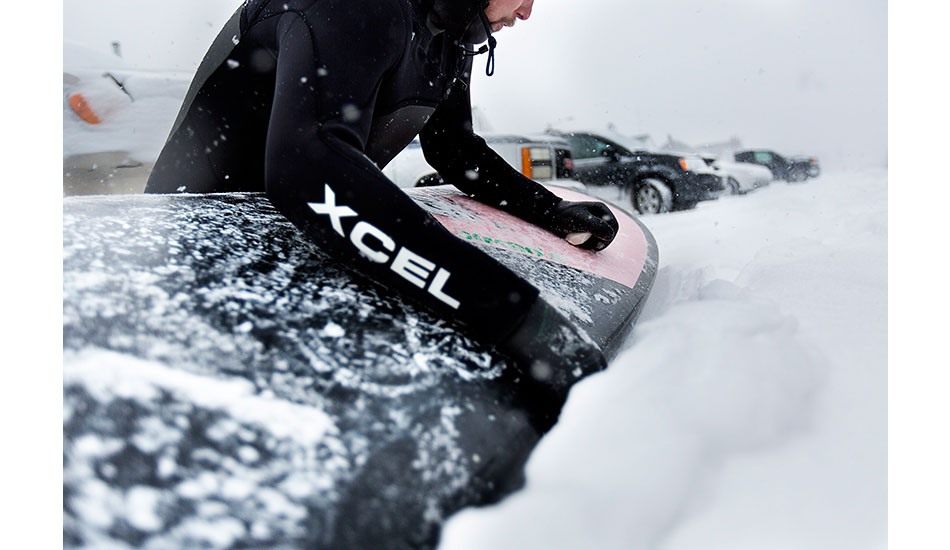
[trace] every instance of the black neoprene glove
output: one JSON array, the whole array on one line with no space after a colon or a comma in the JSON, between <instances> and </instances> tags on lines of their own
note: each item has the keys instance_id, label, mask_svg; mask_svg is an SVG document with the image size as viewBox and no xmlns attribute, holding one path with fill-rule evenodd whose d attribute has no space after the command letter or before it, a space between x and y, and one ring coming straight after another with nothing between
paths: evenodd
<instances>
[{"instance_id":1,"label":"black neoprene glove","mask_svg":"<svg viewBox=\"0 0 950 550\"><path fill-rule=\"evenodd\" d=\"M550 219L546 224L546 228L556 234L567 239L571 244L585 249L597 251L605 249L613 240L619 229L619 225L615 217L606 205L601 202L574 202L562 200L555 208Z\"/></svg>"}]
</instances>

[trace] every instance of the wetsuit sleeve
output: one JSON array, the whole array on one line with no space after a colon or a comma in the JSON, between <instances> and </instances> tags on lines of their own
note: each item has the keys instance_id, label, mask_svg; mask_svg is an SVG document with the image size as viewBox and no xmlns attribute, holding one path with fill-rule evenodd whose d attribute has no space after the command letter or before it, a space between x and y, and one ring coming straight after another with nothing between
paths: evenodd
<instances>
[{"instance_id":1,"label":"wetsuit sleeve","mask_svg":"<svg viewBox=\"0 0 950 550\"><path fill-rule=\"evenodd\" d=\"M420 139L427 162L436 169L446 183L451 184L477 200L498 207L540 227L547 227L555 213L555 209L561 201L555 194L517 171L488 146L484 139L475 134L473 130L469 87L466 81L465 85L456 85L446 99L441 103L420 134ZM470 57L465 73L470 74L472 62Z\"/></svg>"},{"instance_id":2,"label":"wetsuit sleeve","mask_svg":"<svg viewBox=\"0 0 950 550\"><path fill-rule=\"evenodd\" d=\"M265 180L267 194L273 204L321 248L376 282L469 327L475 335L494 345L514 331L538 296L539 291L478 249L457 239L397 188L363 152L372 120L373 106L379 83L404 49L408 33L405 12L392 0L324 0L322 18L285 14L277 28L279 37L275 94L266 142Z\"/></svg>"}]
</instances>

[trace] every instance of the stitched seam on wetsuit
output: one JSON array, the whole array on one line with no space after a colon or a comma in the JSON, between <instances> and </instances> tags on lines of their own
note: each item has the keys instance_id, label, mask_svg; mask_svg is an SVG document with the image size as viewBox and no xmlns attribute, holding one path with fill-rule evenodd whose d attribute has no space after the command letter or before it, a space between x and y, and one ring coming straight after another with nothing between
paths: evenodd
<instances>
[{"instance_id":1,"label":"stitched seam on wetsuit","mask_svg":"<svg viewBox=\"0 0 950 550\"><path fill-rule=\"evenodd\" d=\"M401 56L397 56L387 70L383 72L377 84L376 96L378 96L378 90L386 76L394 72L411 45L411 37L414 31L412 30L413 18L413 14L409 12L404 1L390 0L396 4L401 10L403 14L404 28L404 42Z\"/></svg>"},{"instance_id":2,"label":"stitched seam on wetsuit","mask_svg":"<svg viewBox=\"0 0 950 550\"><path fill-rule=\"evenodd\" d=\"M198 139L204 147L201 151L197 152L204 157L215 180L218 185L223 185L225 182L222 171L218 170L212 161L211 156L208 151L210 142L204 137L192 117L190 110L185 117L186 120L190 120L190 124Z\"/></svg>"},{"instance_id":3,"label":"stitched seam on wetsuit","mask_svg":"<svg viewBox=\"0 0 950 550\"><path fill-rule=\"evenodd\" d=\"M403 107L410 106L438 107L439 103L420 96L415 96L401 101L392 106L386 111L377 113L374 108L373 120L393 114ZM403 1L393 0L401 7L405 17L405 39L402 51L404 57L412 45L411 36L416 32L412 29L415 21L415 12L411 12L407 2ZM387 76L397 69L402 57L396 59L390 68L383 73L383 77ZM380 87L384 78L381 78L379 83Z\"/></svg>"},{"instance_id":4,"label":"stitched seam on wetsuit","mask_svg":"<svg viewBox=\"0 0 950 550\"><path fill-rule=\"evenodd\" d=\"M436 108L440 103L418 98L411 98L399 102L386 111L376 114L374 111L374 120L390 115L405 107L418 106Z\"/></svg>"},{"instance_id":5,"label":"stitched seam on wetsuit","mask_svg":"<svg viewBox=\"0 0 950 550\"><path fill-rule=\"evenodd\" d=\"M300 12L296 9L292 10L288 9L270 14L263 17L261 17L261 13L268 7L269 7L273 0L268 0L259 4L258 8L252 17L248 19L249 23L248 30L257 24L257 23L265 21L271 18L293 12ZM320 0L313 0L307 7L308 8Z\"/></svg>"},{"instance_id":6,"label":"stitched seam on wetsuit","mask_svg":"<svg viewBox=\"0 0 950 550\"><path fill-rule=\"evenodd\" d=\"M310 37L311 48L315 62L321 59L317 46L316 31L304 11L297 9L289 9L278 13L270 14L256 20L248 26L247 33L256 25L272 18L290 14L294 14L300 17L306 28ZM388 0L403 13L405 22L404 35L404 44L401 51L406 52L410 44L411 22L411 15L407 12L404 4L395 0ZM397 67L401 60L401 56L395 56L389 67L385 70L377 81L372 96L377 96L385 76L391 74ZM336 117L338 113L331 113L315 120L320 125ZM290 27L291 23L280 38L275 41L279 53L280 41L292 30ZM308 5L309 8L321 0L315 0ZM377 116L384 116L391 113L385 113ZM272 3L268 1L266 5ZM263 7L258 12L262 11Z\"/></svg>"},{"instance_id":7,"label":"stitched seam on wetsuit","mask_svg":"<svg viewBox=\"0 0 950 550\"><path fill-rule=\"evenodd\" d=\"M274 0L269 0L260 6L248 26L247 33L259 23L263 22L272 18L288 14L296 14L300 16L307 28L310 36L314 54L316 60L318 55L315 30L303 10L297 9L287 9L278 13L273 13L260 18L260 13ZM410 14L406 10L404 5L393 0L388 0L400 8L405 16L406 26L406 30L404 44L402 52L407 50L409 45L409 33L411 30ZM398 59L387 69L386 73L392 71L398 63ZM307 7L317 4L321 0L313 0ZM289 32L289 28L285 33Z\"/></svg>"},{"instance_id":8,"label":"stitched seam on wetsuit","mask_svg":"<svg viewBox=\"0 0 950 550\"><path fill-rule=\"evenodd\" d=\"M254 26L272 18L292 13L300 16L307 28L310 36L315 61L320 59L316 39L316 32L308 18L300 9L290 9L274 13L261 17L260 15L274 0L269 0L259 5L253 16L247 19L248 27L244 32L249 33ZM405 25L404 42L402 52L407 52L411 44L412 25L414 20L414 13L410 13L405 1L388 0L403 13ZM386 116L395 112L399 109L406 106L416 106L437 107L440 103L421 96L416 96L399 102L389 110L378 114L374 114L374 118ZM390 75L397 67L402 58L396 58L384 72L377 85L376 90L377 94L385 76ZM448 79L448 75L443 70L444 61L439 66L439 73L443 78ZM312 6L321 0L315 0L307 6ZM326 122L329 118L317 119L321 122ZM291 31L288 27L284 32L284 36ZM278 49L280 41L283 37L277 39ZM456 66L460 65L456 59Z\"/></svg>"}]
</instances>

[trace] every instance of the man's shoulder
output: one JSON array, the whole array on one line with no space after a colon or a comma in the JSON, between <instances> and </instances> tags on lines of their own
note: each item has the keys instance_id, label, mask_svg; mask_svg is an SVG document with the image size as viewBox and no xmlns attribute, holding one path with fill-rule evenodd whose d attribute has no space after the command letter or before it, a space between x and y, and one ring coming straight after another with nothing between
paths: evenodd
<instances>
[{"instance_id":1,"label":"man's shoulder","mask_svg":"<svg viewBox=\"0 0 950 550\"><path fill-rule=\"evenodd\" d=\"M251 18L274 15L284 12L309 13L314 11L334 13L345 12L361 15L366 18L384 17L390 20L407 18L411 16L413 9L411 0L247 0L244 4L244 9Z\"/></svg>"},{"instance_id":2,"label":"man's shoulder","mask_svg":"<svg viewBox=\"0 0 950 550\"><path fill-rule=\"evenodd\" d=\"M310 1L329 3L337 7L345 9L352 9L364 14L371 15L384 15L390 17L397 17L401 19L409 17L412 12L412 4L411 0L312 0Z\"/></svg>"}]
</instances>

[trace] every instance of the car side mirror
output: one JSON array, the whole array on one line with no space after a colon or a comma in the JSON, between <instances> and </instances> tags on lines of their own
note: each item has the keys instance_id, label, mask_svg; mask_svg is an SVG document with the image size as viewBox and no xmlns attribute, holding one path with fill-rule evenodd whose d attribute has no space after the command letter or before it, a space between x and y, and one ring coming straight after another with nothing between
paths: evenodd
<instances>
[{"instance_id":1,"label":"car side mirror","mask_svg":"<svg viewBox=\"0 0 950 550\"><path fill-rule=\"evenodd\" d=\"M602 151L601 155L608 159L608 162L614 163L615 162L619 162L621 157L620 152L613 148L607 148Z\"/></svg>"}]
</instances>

